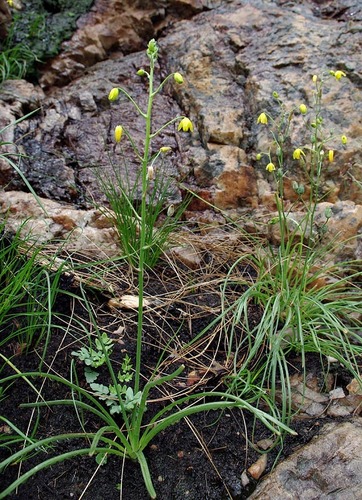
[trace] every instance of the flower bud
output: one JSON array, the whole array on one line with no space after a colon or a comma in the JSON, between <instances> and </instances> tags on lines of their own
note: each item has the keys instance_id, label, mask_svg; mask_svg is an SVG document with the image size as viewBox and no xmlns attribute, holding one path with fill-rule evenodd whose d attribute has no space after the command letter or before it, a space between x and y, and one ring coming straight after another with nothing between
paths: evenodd
<instances>
[{"instance_id":1,"label":"flower bud","mask_svg":"<svg viewBox=\"0 0 362 500\"><path fill-rule=\"evenodd\" d=\"M329 150L328 152L328 156L329 162L333 162L334 160L334 152L333 150Z\"/></svg>"},{"instance_id":2,"label":"flower bud","mask_svg":"<svg viewBox=\"0 0 362 500\"><path fill-rule=\"evenodd\" d=\"M330 219L332 217L333 213L330 207L327 207L325 210L324 214L326 218L326 219Z\"/></svg>"},{"instance_id":3,"label":"flower bud","mask_svg":"<svg viewBox=\"0 0 362 500\"><path fill-rule=\"evenodd\" d=\"M147 167L147 176L146 176L149 181L154 179L155 174L154 171L154 167L151 165Z\"/></svg>"},{"instance_id":4,"label":"flower bud","mask_svg":"<svg viewBox=\"0 0 362 500\"><path fill-rule=\"evenodd\" d=\"M156 41L153 39L149 41L147 50L147 54L149 58L154 60L155 61L156 61L158 53L158 47Z\"/></svg>"},{"instance_id":5,"label":"flower bud","mask_svg":"<svg viewBox=\"0 0 362 500\"><path fill-rule=\"evenodd\" d=\"M119 95L119 89L117 88L112 88L110 92L109 93L108 97L109 101L116 101Z\"/></svg>"},{"instance_id":6,"label":"flower bud","mask_svg":"<svg viewBox=\"0 0 362 500\"><path fill-rule=\"evenodd\" d=\"M317 75L313 75L312 80L315 84L318 80L318 76Z\"/></svg>"},{"instance_id":7,"label":"flower bud","mask_svg":"<svg viewBox=\"0 0 362 500\"><path fill-rule=\"evenodd\" d=\"M300 196L304 194L305 190L305 188L303 184L299 184L298 182L294 181L293 180L292 187L293 189L296 194Z\"/></svg>"},{"instance_id":8,"label":"flower bud","mask_svg":"<svg viewBox=\"0 0 362 500\"><path fill-rule=\"evenodd\" d=\"M168 146L164 146L160 148L160 152L164 154L170 151L171 151L172 148Z\"/></svg>"},{"instance_id":9,"label":"flower bud","mask_svg":"<svg viewBox=\"0 0 362 500\"><path fill-rule=\"evenodd\" d=\"M170 204L167 209L167 215L168 217L172 217L173 216L175 211L175 207L174 204Z\"/></svg>"},{"instance_id":10,"label":"flower bud","mask_svg":"<svg viewBox=\"0 0 362 500\"><path fill-rule=\"evenodd\" d=\"M121 125L117 125L115 128L114 132L114 136L116 143L119 143L121 140L123 132L123 127Z\"/></svg>"},{"instance_id":11,"label":"flower bud","mask_svg":"<svg viewBox=\"0 0 362 500\"><path fill-rule=\"evenodd\" d=\"M175 73L174 74L174 79L176 83L181 84L183 83L183 78L181 74L177 72Z\"/></svg>"},{"instance_id":12,"label":"flower bud","mask_svg":"<svg viewBox=\"0 0 362 500\"><path fill-rule=\"evenodd\" d=\"M258 153L256 156L256 160L259 161L262 157L261 153Z\"/></svg>"},{"instance_id":13,"label":"flower bud","mask_svg":"<svg viewBox=\"0 0 362 500\"><path fill-rule=\"evenodd\" d=\"M306 105L302 103L301 105L300 103L299 109L300 111L303 115L307 113L307 107Z\"/></svg>"},{"instance_id":14,"label":"flower bud","mask_svg":"<svg viewBox=\"0 0 362 500\"><path fill-rule=\"evenodd\" d=\"M146 75L146 71L142 68L138 70L137 73L138 76L142 76Z\"/></svg>"},{"instance_id":15,"label":"flower bud","mask_svg":"<svg viewBox=\"0 0 362 500\"><path fill-rule=\"evenodd\" d=\"M346 136L344 135L341 136L341 141L343 145L347 144L348 140Z\"/></svg>"},{"instance_id":16,"label":"flower bud","mask_svg":"<svg viewBox=\"0 0 362 500\"><path fill-rule=\"evenodd\" d=\"M277 98L278 100L279 96L278 92L274 91L273 90L272 95L276 100Z\"/></svg>"}]
</instances>

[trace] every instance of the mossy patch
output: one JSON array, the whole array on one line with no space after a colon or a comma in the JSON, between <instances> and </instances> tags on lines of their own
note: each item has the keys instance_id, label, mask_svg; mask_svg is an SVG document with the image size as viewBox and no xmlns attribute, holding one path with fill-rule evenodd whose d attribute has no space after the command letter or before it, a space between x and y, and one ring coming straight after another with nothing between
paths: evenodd
<instances>
[{"instance_id":1,"label":"mossy patch","mask_svg":"<svg viewBox=\"0 0 362 500\"><path fill-rule=\"evenodd\" d=\"M32 79L36 79L36 74L35 61L45 62L46 60L55 56L60 52L61 44L63 41L70 38L76 28L76 23L79 17L90 10L94 0L31 0L24 2L24 9L20 11L13 11L13 20L11 29L7 38L1 45L2 50L12 48L18 45L25 46L32 55L32 60L27 61L27 76Z\"/></svg>"}]
</instances>

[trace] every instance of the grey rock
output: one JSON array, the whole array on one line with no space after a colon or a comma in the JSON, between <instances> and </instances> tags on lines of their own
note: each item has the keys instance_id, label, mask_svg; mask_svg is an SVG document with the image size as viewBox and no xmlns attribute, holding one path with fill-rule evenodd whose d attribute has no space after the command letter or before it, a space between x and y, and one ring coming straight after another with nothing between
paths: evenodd
<instances>
[{"instance_id":1,"label":"grey rock","mask_svg":"<svg viewBox=\"0 0 362 500\"><path fill-rule=\"evenodd\" d=\"M256 490L249 498L253 500L294 500L298 499L309 500L360 500L362 489L362 423L359 417L350 422L326 424L320 434L308 444L281 463L259 484Z\"/></svg>"}]
</instances>

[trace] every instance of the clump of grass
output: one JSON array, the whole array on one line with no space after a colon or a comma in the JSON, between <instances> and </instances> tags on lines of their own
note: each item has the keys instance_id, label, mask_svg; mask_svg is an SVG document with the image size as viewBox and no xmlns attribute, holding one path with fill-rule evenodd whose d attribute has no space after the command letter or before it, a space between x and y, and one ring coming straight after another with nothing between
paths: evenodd
<instances>
[{"instance_id":1,"label":"clump of grass","mask_svg":"<svg viewBox=\"0 0 362 500\"><path fill-rule=\"evenodd\" d=\"M324 128L322 96L326 78L334 77L339 80L346 75L342 71L335 71L321 77L313 76L313 107L309 110L303 102L297 109L287 109L277 94L272 95L279 105L280 112L276 119L267 112L260 113L258 123L269 128L272 140L270 150L257 155L257 159L267 158L266 169L274 178L276 188L275 197L277 216L270 222L277 225L280 239L279 244L263 249L248 258L258 272L257 277L231 305L224 299L224 312L221 318L225 325L229 348L229 355L234 361L234 375L228 379L230 391L236 395L245 389L245 374L253 371L256 384L276 405L276 393L281 393L280 419L284 422L290 422L292 411L292 396L290 384L290 367L286 356L291 353L299 353L302 359L302 368L306 374L306 354L310 352L319 353L322 367L328 357L336 358L361 384L361 326L360 306L362 299L362 292L358 284L362 274L356 270L356 262L344 262L338 266L332 262L329 256L333 249L331 245L323 245L323 232L328 231L328 222L333 213L327 211L325 215L326 220L322 231L316 227L315 218L317 207L322 198L321 189L323 169L334 160L334 152L327 144L336 137ZM289 174L285 156L287 143L293 140L291 128L294 114L302 115L311 141L310 145L297 144L293 154L293 161L298 162L308 185L293 182L297 201L291 202L285 199L284 180ZM249 304L258 304L263 312L259 324L250 324L248 316ZM233 340L240 325L243 329L244 335L235 352ZM293 207L303 208L304 215L298 222L292 218ZM232 284L232 268L225 281L223 291ZM235 267L245 260L244 256L235 262ZM347 139L343 134L341 144L346 145Z\"/></svg>"}]
</instances>

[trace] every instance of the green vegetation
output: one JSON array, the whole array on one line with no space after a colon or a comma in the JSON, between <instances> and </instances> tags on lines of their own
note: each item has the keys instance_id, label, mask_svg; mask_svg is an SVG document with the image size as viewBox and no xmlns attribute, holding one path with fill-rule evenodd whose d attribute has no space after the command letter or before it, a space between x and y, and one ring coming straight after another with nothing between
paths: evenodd
<instances>
[{"instance_id":1,"label":"green vegetation","mask_svg":"<svg viewBox=\"0 0 362 500\"><path fill-rule=\"evenodd\" d=\"M8 36L0 45L0 83L7 79L16 79L26 77L36 80L36 63L45 62L59 53L62 42L70 38L76 27L77 19L91 8L94 0L81 0L76 2L64 0L31 0L24 3L21 11L12 10L12 22Z\"/></svg>"},{"instance_id":2,"label":"green vegetation","mask_svg":"<svg viewBox=\"0 0 362 500\"><path fill-rule=\"evenodd\" d=\"M9 397L18 380L25 381L34 393L35 400L20 405L33 411L27 430L21 429L1 414L0 419L12 433L0 435L0 445L11 451L0 464L0 473L13 464L21 463L38 453L38 464L20 472L17 478L0 493L0 499L4 498L35 474L64 460L81 456L94 456L99 465L106 464L108 455L117 457L121 470L124 458L138 461L149 497L157 498L146 456L147 448L157 435L181 420L200 412L216 411L219 418L223 418L223 409L239 409L263 424L274 446L280 445L286 433L293 433L293 411L289 356L298 352L305 377L308 352L317 353L322 361L333 356L360 383L360 359L362 352L360 337L361 273L354 262L328 263L326 257L332 249L321 242L331 214L325 213L325 224L317 232L315 220L317 206L322 198L321 187L323 167L334 159L334 151L327 146L333 136L323 128L323 88L325 77L313 77L315 103L312 111L303 103L296 109L288 110L277 94L272 95L280 107L276 118L266 111L259 114L258 123L268 128L271 138L269 150L256 155L274 179L276 214L270 222L279 229L279 241L273 247L249 237L251 252L235 256L227 272L210 270L203 284L192 270L173 269L181 290L175 286L171 295L163 290L159 297L147 297L145 290L151 272L155 272L168 246L170 233L176 230L185 205L174 212L168 205L169 185L164 172L162 158L170 151L168 145L152 152L152 140L168 126L178 122L178 131L193 132L193 124L186 116L179 116L155 127L152 118L154 99L167 83L182 85L183 76L173 72L155 86L158 46L152 39L147 47L148 69L140 69L137 75L148 80L147 109L142 110L126 89L116 87L110 90L109 101L114 102L123 97L131 102L135 110L144 120L143 146L137 146L129 131L120 123L114 130L115 147L122 147L122 141L128 140L139 165L138 177L133 181L113 167L113 178L100 176L100 182L110 206L104 211L114 223L123 253L113 260L75 264L71 257L63 265L79 278L77 288L61 292L63 296L80 305L81 313L78 317L73 310L57 315L53 307L59 288L58 280L62 270L52 271L54 262L37 267L40 249L22 245L21 232L10 240L0 239L0 252L3 313L0 308L0 329L5 346L16 335L28 344L41 346L40 367L22 372L9 356L1 355L0 398ZM221 304L216 313L208 303L207 326L191 332L193 337L189 342L178 336L190 318L181 320L180 325L165 331L158 325L156 344L158 359L145 368L143 354L147 328L163 315L162 302L191 294L197 295L204 284L213 294L218 287ZM90 299L89 288L101 289L112 273L120 283L122 268L130 277L123 289L134 290L128 352L122 348L121 329L108 332ZM290 175L285 158L287 144L294 141L291 127L293 116L304 119L311 140L309 145L296 143L292 157L304 174L304 183L294 182L295 198L288 203L284 196L284 180ZM72 409L80 430L37 437L37 424L42 408ZM63 340L68 338L69 368L67 378L45 363L46 350L54 328L64 334L55 358L64 349ZM222 381L212 390L193 383L218 368ZM59 399L47 400L41 392L46 381L59 388ZM28 321L21 329L10 329L16 308ZM208 365L199 370L186 371L196 358L199 367L206 358ZM297 221L292 217L295 207L303 207L303 218ZM148 407L161 396L162 403L149 413ZM338 80L345 75L337 71L328 76ZM259 313L257 321L250 316L251 306ZM72 442L69 451L63 451L65 442ZM340 142L344 148L348 139L343 135ZM216 358L221 350L223 365ZM255 271L237 273L240 268ZM177 266L169 260L169 268ZM153 313L156 320L148 322ZM235 223L233 229L242 232Z\"/></svg>"}]
</instances>

